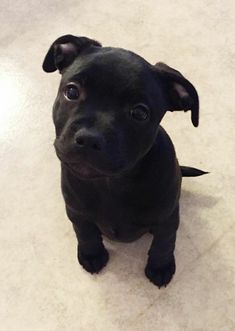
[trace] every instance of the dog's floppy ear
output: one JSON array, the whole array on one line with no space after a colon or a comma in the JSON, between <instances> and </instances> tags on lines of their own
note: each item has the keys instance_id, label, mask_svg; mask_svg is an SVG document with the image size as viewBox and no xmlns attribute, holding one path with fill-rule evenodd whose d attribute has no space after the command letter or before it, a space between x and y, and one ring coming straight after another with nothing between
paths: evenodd
<instances>
[{"instance_id":1,"label":"dog's floppy ear","mask_svg":"<svg viewBox=\"0 0 235 331\"><path fill-rule=\"evenodd\" d=\"M43 62L43 70L46 72L53 72L58 69L62 73L63 69L70 65L79 54L81 52L85 49L91 46L97 46L101 47L100 43L94 40L90 39L86 37L78 37L71 35L64 35L55 40L49 49L47 53Z\"/></svg>"},{"instance_id":2,"label":"dog's floppy ear","mask_svg":"<svg viewBox=\"0 0 235 331\"><path fill-rule=\"evenodd\" d=\"M191 110L191 121L196 128L199 124L199 100L197 92L193 85L178 71L170 67L163 63L159 62L154 66L154 70L157 72L158 76L163 83L164 93L165 93L167 105L166 106L167 110L171 111L180 110L186 111Z\"/></svg>"}]
</instances>

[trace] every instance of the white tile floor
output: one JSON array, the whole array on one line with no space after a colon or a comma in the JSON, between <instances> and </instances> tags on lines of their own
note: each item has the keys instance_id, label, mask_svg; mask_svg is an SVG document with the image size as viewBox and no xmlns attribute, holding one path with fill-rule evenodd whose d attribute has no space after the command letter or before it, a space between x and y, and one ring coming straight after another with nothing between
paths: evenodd
<instances>
[{"instance_id":1,"label":"white tile floor","mask_svg":"<svg viewBox=\"0 0 235 331\"><path fill-rule=\"evenodd\" d=\"M0 259L1 263L0 284L0 330L5 331L87 331L116 330L207 331L235 331L235 184L234 165L235 161L234 56L235 5L233 0L221 1L156 0L140 1L91 0L69 1L34 0L24 1L2 0L0 6L0 43L1 49L0 96L0 165L1 205L0 234ZM51 117L51 108L57 89L59 74L46 75L41 69L41 63L51 42L59 36L68 33L92 37L107 45L118 46L135 51L153 63L161 60L183 72L197 87L201 102L201 123L197 130L191 126L188 114L176 113L167 115L162 123L173 139L181 164L196 166L208 170L211 174L200 178L184 179L181 203L181 221L176 248L177 272L172 282L166 289L158 290L145 278L143 270L150 241L149 235L132 244L106 242L111 257L108 265L100 275L90 276L76 263L76 240L70 224L65 215L63 202L60 191L60 168L52 146L54 133Z\"/></svg>"}]
</instances>

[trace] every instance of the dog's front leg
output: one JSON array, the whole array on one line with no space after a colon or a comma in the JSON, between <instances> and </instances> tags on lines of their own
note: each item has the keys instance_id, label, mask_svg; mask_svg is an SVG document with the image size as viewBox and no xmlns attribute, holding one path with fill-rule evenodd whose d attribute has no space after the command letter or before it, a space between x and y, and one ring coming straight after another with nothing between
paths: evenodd
<instances>
[{"instance_id":1,"label":"dog's front leg","mask_svg":"<svg viewBox=\"0 0 235 331\"><path fill-rule=\"evenodd\" d=\"M70 220L72 221L78 242L77 253L78 260L85 270L91 273L97 273L108 263L109 255L103 244L102 240L102 236L100 231L98 227L93 223L83 219L67 208L66 207L67 214Z\"/></svg>"},{"instance_id":2,"label":"dog's front leg","mask_svg":"<svg viewBox=\"0 0 235 331\"><path fill-rule=\"evenodd\" d=\"M145 269L145 273L149 280L159 287L166 286L171 280L174 274L176 269L175 264L174 252L176 237L176 233L178 228L179 222L179 205L177 207L169 218L157 226L152 228L151 231L154 237L150 249L148 253L149 256L147 264Z\"/></svg>"}]
</instances>

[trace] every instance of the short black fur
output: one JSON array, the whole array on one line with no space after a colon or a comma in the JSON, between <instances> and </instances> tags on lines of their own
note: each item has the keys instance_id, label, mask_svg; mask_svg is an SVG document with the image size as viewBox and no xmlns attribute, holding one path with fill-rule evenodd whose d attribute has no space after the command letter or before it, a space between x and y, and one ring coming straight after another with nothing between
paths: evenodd
<instances>
[{"instance_id":1,"label":"short black fur","mask_svg":"<svg viewBox=\"0 0 235 331\"><path fill-rule=\"evenodd\" d=\"M107 264L109 256L102 240L103 235L111 239L126 242L135 240L147 232L153 233L153 240L149 251L145 274L159 288L168 284L175 272L175 262L174 253L176 234L179 224L179 203L182 175L196 176L203 174L200 170L179 166L171 140L160 124L166 111L183 110L191 110L193 126L198 126L199 116L199 99L195 88L182 74L162 63L152 65L136 54L120 48L102 47L100 43L90 38L67 35L59 38L52 44L44 60L43 69L47 72L52 72L58 69L62 75L61 81L53 110L53 118L56 130L55 149L61 162L62 176L62 188L67 214L73 225L78 241L78 261L89 273L97 273Z\"/></svg>"}]
</instances>

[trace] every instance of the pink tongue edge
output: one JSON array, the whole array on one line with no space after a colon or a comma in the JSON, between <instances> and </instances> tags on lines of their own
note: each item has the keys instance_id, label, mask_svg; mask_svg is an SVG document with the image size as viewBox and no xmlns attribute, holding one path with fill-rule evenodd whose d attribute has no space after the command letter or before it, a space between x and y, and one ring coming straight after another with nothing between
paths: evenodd
<instances>
[{"instance_id":1,"label":"pink tongue edge","mask_svg":"<svg viewBox=\"0 0 235 331\"><path fill-rule=\"evenodd\" d=\"M104 175L98 170L94 169L88 165L82 164L84 165L78 164L77 168L81 175L87 177L97 176Z\"/></svg>"}]
</instances>

